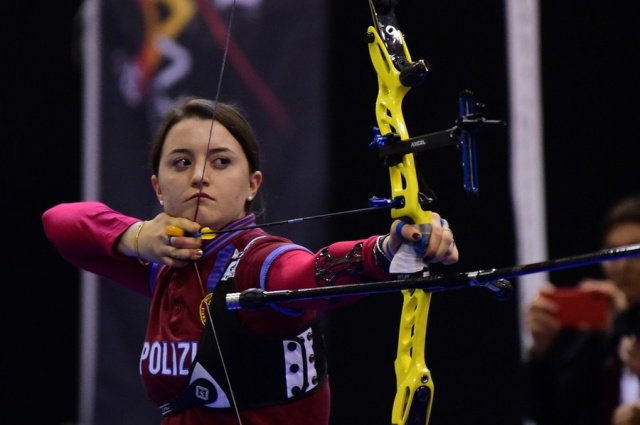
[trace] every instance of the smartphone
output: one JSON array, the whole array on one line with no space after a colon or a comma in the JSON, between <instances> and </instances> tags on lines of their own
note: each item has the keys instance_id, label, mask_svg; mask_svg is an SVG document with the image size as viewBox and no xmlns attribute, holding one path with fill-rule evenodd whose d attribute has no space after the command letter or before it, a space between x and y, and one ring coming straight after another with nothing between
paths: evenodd
<instances>
[{"instance_id":1,"label":"smartphone","mask_svg":"<svg viewBox=\"0 0 640 425\"><path fill-rule=\"evenodd\" d=\"M586 330L605 330L609 325L612 312L612 298L607 294L596 291L586 291L577 289L578 288L557 288L554 292L550 293L542 292L541 295L549 298L554 301L560 306L557 315L563 327L567 327L578 328Z\"/></svg>"}]
</instances>

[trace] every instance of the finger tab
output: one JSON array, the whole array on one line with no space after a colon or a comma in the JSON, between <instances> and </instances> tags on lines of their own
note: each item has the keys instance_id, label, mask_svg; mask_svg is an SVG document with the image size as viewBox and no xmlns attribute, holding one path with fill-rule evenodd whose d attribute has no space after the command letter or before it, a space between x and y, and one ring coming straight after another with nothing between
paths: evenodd
<instances>
[{"instance_id":1,"label":"finger tab","mask_svg":"<svg viewBox=\"0 0 640 425\"><path fill-rule=\"evenodd\" d=\"M165 234L168 236L183 236L184 234L184 230L176 226L170 225L165 228Z\"/></svg>"}]
</instances>

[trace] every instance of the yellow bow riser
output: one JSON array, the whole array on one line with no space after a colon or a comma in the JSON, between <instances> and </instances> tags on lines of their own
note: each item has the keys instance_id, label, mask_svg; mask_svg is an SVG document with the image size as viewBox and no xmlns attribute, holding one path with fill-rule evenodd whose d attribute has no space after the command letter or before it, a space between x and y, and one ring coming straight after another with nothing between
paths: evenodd
<instances>
[{"instance_id":1,"label":"yellow bow riser","mask_svg":"<svg viewBox=\"0 0 640 425\"><path fill-rule=\"evenodd\" d=\"M398 349L395 364L397 390L392 412L392 425L406 425L411 417L413 425L418 417L420 422L428 424L434 390L430 372L426 366L424 356L427 323L431 294L422 290L403 290L403 305L400 323ZM381 134L398 133L402 141L409 139L402 112L402 101L409 88L400 83L400 72L396 69L382 40L374 27L368 27L368 34L373 39L369 44L370 56L378 78L379 89L376 105L376 114L378 126ZM389 167L391 185L392 199L404 199L403 205L391 211L392 218L408 218L419 227L428 226L431 221L431 212L423 210L420 204L419 189L414 157L411 153L403 156L402 162ZM411 61L409 52L402 36L403 48L407 60Z\"/></svg>"}]
</instances>

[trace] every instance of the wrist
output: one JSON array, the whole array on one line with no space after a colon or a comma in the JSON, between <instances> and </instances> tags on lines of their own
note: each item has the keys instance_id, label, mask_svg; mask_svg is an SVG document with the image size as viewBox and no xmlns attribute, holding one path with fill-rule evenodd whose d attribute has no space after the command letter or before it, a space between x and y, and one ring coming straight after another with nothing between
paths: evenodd
<instances>
[{"instance_id":1,"label":"wrist","mask_svg":"<svg viewBox=\"0 0 640 425\"><path fill-rule=\"evenodd\" d=\"M390 238L388 234L377 237L375 244L374 242L373 254L376 265L382 269L386 272L388 272L391 262L393 258L393 255L390 251L389 242Z\"/></svg>"},{"instance_id":2,"label":"wrist","mask_svg":"<svg viewBox=\"0 0 640 425\"><path fill-rule=\"evenodd\" d=\"M391 248L391 236L387 234L384 238L384 242L383 246L384 248L383 252L390 260L391 261L395 255Z\"/></svg>"},{"instance_id":3,"label":"wrist","mask_svg":"<svg viewBox=\"0 0 640 425\"><path fill-rule=\"evenodd\" d=\"M139 239L141 232L143 228L146 223L146 221L141 221L136 230L133 244L134 248L134 253L140 264L145 265L149 265L150 263L149 261L145 259L140 256L139 247Z\"/></svg>"}]
</instances>

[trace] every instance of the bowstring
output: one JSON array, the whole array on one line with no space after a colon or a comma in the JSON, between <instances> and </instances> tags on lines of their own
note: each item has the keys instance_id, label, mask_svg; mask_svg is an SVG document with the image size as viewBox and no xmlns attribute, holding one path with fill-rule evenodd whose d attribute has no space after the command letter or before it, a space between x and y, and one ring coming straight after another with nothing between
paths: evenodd
<instances>
[{"instance_id":1,"label":"bowstring","mask_svg":"<svg viewBox=\"0 0 640 425\"><path fill-rule=\"evenodd\" d=\"M205 165L203 167L198 189L200 194L202 193L206 169L206 160L212 140L213 129L216 109L220 96L224 72L229 49L231 34L231 29L234 17L236 6L236 0L233 0L230 13L220 70L213 106L211 124L205 152ZM223 355L211 312L208 303L206 310L209 323L213 333L217 351L221 360L223 370L228 387L233 406L239 425L242 425L242 421L226 364ZM198 268L197 263L193 262L196 273L202 292L203 297L206 297L206 290ZM198 215L201 197L198 195L193 221L197 222Z\"/></svg>"}]
</instances>

